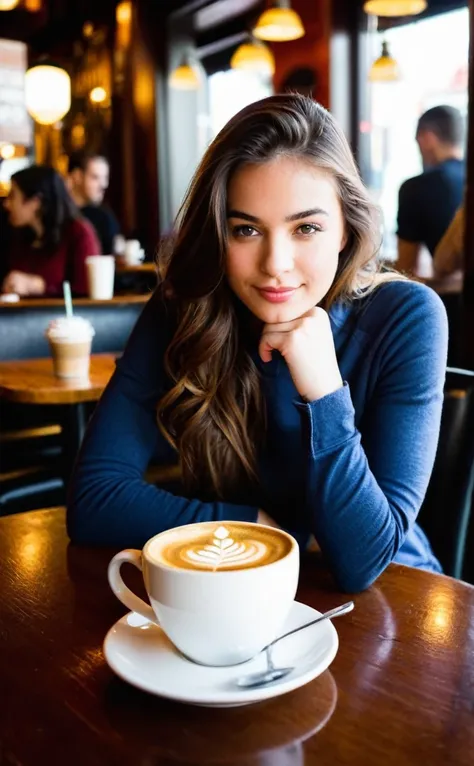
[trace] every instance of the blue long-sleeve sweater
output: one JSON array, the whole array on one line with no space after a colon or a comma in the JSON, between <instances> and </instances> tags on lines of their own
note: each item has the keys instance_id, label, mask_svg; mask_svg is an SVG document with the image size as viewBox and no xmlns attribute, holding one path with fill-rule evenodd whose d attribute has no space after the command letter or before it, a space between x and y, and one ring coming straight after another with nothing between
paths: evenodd
<instances>
[{"instance_id":1,"label":"blue long-sleeve sweater","mask_svg":"<svg viewBox=\"0 0 474 766\"><path fill-rule=\"evenodd\" d=\"M251 352L260 371L268 418L266 445L259 458L259 489L245 497L228 498L228 502L206 502L177 495L145 482L143 476L151 458L169 464L174 454L157 427L156 406L166 384L162 358L171 335L170 318L157 292L146 306L89 425L71 485L67 528L73 543L140 547L153 535L173 526L208 520L255 520L261 507L303 542L313 533L340 587L352 593L364 589L393 561L440 572L425 536L415 521L426 490L435 456L441 412L447 348L447 324L443 304L432 290L416 283L399 281L384 284L369 295L348 305L336 303L329 312L344 387L317 401L305 403L299 398L284 360L278 355L265 365L257 355L257 338Z\"/></svg>"}]
</instances>

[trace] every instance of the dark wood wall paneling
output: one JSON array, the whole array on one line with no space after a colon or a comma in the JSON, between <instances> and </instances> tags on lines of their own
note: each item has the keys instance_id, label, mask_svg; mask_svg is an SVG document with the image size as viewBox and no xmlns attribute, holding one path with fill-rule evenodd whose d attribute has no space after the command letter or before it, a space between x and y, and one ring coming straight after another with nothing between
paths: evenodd
<instances>
[{"instance_id":1,"label":"dark wood wall paneling","mask_svg":"<svg viewBox=\"0 0 474 766\"><path fill-rule=\"evenodd\" d=\"M113 206L119 216L125 235L138 237L150 256L154 253L160 235L159 218L158 155L157 147L158 139L157 116L163 105L158 102L158 79L162 76L163 68L162 56L166 43L164 32L167 20L147 2L135 2L133 11L130 45L125 60L122 83L115 87L113 99L113 117L110 141L111 176L110 197Z\"/></svg>"},{"instance_id":2,"label":"dark wood wall paneling","mask_svg":"<svg viewBox=\"0 0 474 766\"><path fill-rule=\"evenodd\" d=\"M160 80L163 76L166 41L166 15L184 5L184 0L160 0L152 3L148 0L133 0L133 21L131 41L124 69L125 78L120 87L114 86L112 97L113 115L111 130L104 148L111 161L111 181L108 198L120 221L126 236L139 236L148 253L153 253L159 238L158 139L158 124L157 115L163 106L158 97ZM116 0L44 0L44 8L40 13L32 14L20 9L0 14L1 35L28 43L31 63L46 53L64 66L71 60L74 41L80 39L84 21L106 26L110 31L108 45L113 56L113 49Z\"/></svg>"}]
</instances>

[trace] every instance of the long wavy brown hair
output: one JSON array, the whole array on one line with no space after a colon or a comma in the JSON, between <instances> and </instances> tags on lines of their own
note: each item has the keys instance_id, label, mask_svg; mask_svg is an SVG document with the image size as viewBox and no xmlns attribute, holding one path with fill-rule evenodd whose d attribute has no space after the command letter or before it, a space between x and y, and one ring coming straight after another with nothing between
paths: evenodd
<instances>
[{"instance_id":1,"label":"long wavy brown hair","mask_svg":"<svg viewBox=\"0 0 474 766\"><path fill-rule=\"evenodd\" d=\"M337 183L346 228L347 242L341 254L335 279L322 304L327 310L335 300L353 300L392 276L378 273L376 258L380 243L380 216L361 180L347 140L331 114L313 100L299 95L287 94L274 96L251 104L232 118L210 145L191 183L178 216L175 236L160 255L159 264L164 294L172 297L176 312L176 329L165 354L165 370L173 384L158 404L158 421L163 433L179 454L184 483L189 490L216 497L234 496L239 487L258 481L256 467L258 447L265 433L265 410L258 371L243 342L243 330L236 312L236 304L225 277L227 188L234 172L244 164L264 163L280 155L300 158L330 172Z\"/></svg>"}]
</instances>

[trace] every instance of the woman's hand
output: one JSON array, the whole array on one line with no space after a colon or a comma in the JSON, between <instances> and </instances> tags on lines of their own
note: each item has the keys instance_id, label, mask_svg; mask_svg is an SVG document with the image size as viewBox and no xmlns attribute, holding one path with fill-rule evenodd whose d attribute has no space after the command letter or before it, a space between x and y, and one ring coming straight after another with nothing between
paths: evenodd
<instances>
[{"instance_id":1,"label":"woman's hand","mask_svg":"<svg viewBox=\"0 0 474 766\"><path fill-rule=\"evenodd\" d=\"M268 526L273 527L280 529L280 525L271 518L265 511L259 510L258 514L257 523Z\"/></svg>"},{"instance_id":2,"label":"woman's hand","mask_svg":"<svg viewBox=\"0 0 474 766\"><path fill-rule=\"evenodd\" d=\"M2 286L2 293L15 293L21 296L38 295L43 295L46 288L45 280L40 276L13 270L5 277Z\"/></svg>"},{"instance_id":3,"label":"woman's hand","mask_svg":"<svg viewBox=\"0 0 474 766\"><path fill-rule=\"evenodd\" d=\"M343 384L337 361L333 338L328 313L317 306L303 316L290 322L264 325L259 347L259 353L263 362L271 361L273 349L279 351L286 361L296 388L303 399L307 401L317 400L341 388Z\"/></svg>"}]
</instances>

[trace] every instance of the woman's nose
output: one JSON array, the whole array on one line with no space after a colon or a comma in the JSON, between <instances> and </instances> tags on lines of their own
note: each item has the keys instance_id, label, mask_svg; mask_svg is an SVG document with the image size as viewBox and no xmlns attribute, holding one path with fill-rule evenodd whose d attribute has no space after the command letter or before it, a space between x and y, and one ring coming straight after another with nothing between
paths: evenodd
<instances>
[{"instance_id":1,"label":"woman's nose","mask_svg":"<svg viewBox=\"0 0 474 766\"><path fill-rule=\"evenodd\" d=\"M293 247L286 237L282 236L267 237L264 245L261 262L261 270L269 276L277 277L281 274L292 270L294 266L294 260Z\"/></svg>"}]
</instances>

